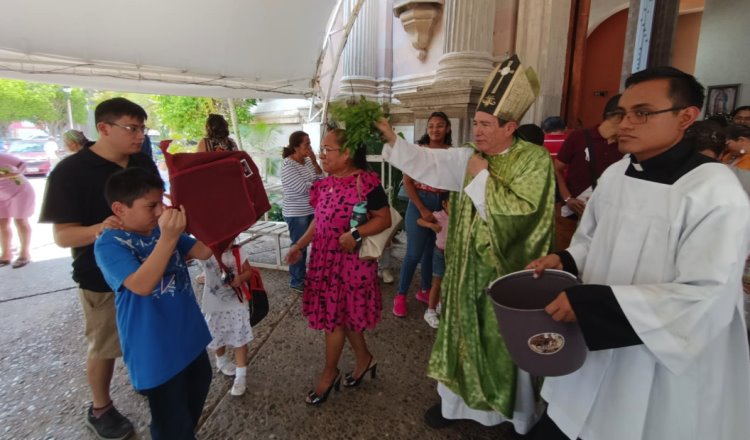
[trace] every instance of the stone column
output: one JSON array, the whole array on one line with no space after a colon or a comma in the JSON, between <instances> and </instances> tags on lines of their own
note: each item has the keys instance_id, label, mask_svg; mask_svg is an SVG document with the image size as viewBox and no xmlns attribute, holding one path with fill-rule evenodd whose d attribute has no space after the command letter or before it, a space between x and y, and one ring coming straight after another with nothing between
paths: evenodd
<instances>
[{"instance_id":1,"label":"stone column","mask_svg":"<svg viewBox=\"0 0 750 440\"><path fill-rule=\"evenodd\" d=\"M342 57L343 64L342 73L337 99L342 97L363 95L369 98L376 98L378 94L377 85L377 65L378 5L377 0L365 0L349 36ZM357 0L346 0L344 6L344 21L349 20L349 14Z\"/></svg>"},{"instance_id":2,"label":"stone column","mask_svg":"<svg viewBox=\"0 0 750 440\"><path fill-rule=\"evenodd\" d=\"M452 121L453 145L460 145L471 139L472 121L484 82L494 66L493 50L495 43L493 39L497 0L445 0L443 9L444 35L443 55L439 61L435 80L432 85L418 88L416 92L397 94L396 98L414 115L415 136L421 136L430 113L439 110L445 112ZM514 11L517 0L503 0L512 6ZM515 23L515 17L510 17L512 22Z\"/></svg>"},{"instance_id":3,"label":"stone column","mask_svg":"<svg viewBox=\"0 0 750 440\"><path fill-rule=\"evenodd\" d=\"M436 81L460 79L474 80L483 83L493 67L493 36L496 0L445 0L443 16L445 24L444 35L443 55L439 62Z\"/></svg>"},{"instance_id":4,"label":"stone column","mask_svg":"<svg viewBox=\"0 0 750 440\"><path fill-rule=\"evenodd\" d=\"M571 0L524 0L519 3L516 42L516 52L523 64L534 68L540 81L540 94L521 122L541 124L545 117L560 115L565 75Z\"/></svg>"}]
</instances>

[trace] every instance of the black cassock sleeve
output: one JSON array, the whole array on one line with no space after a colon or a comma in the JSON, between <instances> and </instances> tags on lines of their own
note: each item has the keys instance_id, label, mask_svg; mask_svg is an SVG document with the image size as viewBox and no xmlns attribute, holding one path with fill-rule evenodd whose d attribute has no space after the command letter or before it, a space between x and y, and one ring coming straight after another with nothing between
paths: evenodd
<instances>
[{"instance_id":1,"label":"black cassock sleeve","mask_svg":"<svg viewBox=\"0 0 750 440\"><path fill-rule=\"evenodd\" d=\"M605 285L578 285L566 290L569 301L575 313L588 348L593 351L598 350L617 348L642 344L642 342L628 321L611 288ZM556 253L560 257L565 271L577 275L578 269L571 255L565 251Z\"/></svg>"}]
</instances>

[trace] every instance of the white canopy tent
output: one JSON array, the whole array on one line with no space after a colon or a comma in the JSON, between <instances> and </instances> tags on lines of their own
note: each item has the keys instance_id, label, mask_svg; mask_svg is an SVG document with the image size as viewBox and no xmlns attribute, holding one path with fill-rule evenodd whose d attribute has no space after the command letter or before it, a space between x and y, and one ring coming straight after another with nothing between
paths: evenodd
<instances>
[{"instance_id":1,"label":"white canopy tent","mask_svg":"<svg viewBox=\"0 0 750 440\"><path fill-rule=\"evenodd\" d=\"M310 97L319 93L318 84L320 65L341 5L341 0L140 0L118 3L84 0L66 1L34 0L7 4L0 19L0 76L4 77L92 88L147 93L226 98L261 98Z\"/></svg>"}]
</instances>

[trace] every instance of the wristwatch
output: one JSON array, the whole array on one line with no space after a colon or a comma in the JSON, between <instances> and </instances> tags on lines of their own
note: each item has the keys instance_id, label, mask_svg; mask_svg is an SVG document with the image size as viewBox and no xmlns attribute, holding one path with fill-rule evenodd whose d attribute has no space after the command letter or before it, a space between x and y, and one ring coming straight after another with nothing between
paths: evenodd
<instances>
[{"instance_id":1,"label":"wristwatch","mask_svg":"<svg viewBox=\"0 0 750 440\"><path fill-rule=\"evenodd\" d=\"M350 231L351 234L354 239L357 243L361 242L362 238L360 234L356 228L352 228Z\"/></svg>"}]
</instances>

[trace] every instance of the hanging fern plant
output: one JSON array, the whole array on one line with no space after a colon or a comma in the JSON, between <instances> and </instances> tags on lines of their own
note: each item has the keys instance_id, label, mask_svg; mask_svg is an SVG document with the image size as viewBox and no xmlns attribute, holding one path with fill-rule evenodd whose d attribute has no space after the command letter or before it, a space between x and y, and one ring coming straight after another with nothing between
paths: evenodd
<instances>
[{"instance_id":1,"label":"hanging fern plant","mask_svg":"<svg viewBox=\"0 0 750 440\"><path fill-rule=\"evenodd\" d=\"M379 131L375 126L375 122L384 117L384 113L383 109L379 103L367 100L364 96L360 96L359 102L345 101L340 101L332 103L329 107L330 119L340 127L346 129L347 142L342 147L352 155L362 145L366 146L382 144L381 136Z\"/></svg>"}]
</instances>

